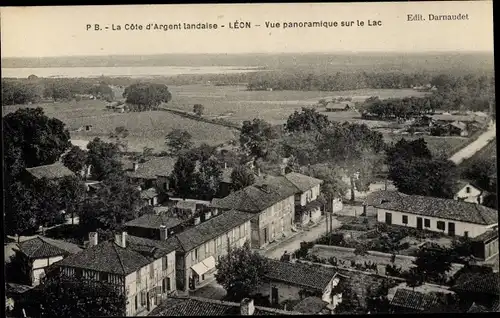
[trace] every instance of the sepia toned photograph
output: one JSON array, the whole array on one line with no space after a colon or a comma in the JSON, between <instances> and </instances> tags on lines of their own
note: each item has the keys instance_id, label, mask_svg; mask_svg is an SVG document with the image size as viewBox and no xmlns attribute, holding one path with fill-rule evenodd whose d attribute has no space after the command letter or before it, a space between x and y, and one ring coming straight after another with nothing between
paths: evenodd
<instances>
[{"instance_id":1,"label":"sepia toned photograph","mask_svg":"<svg viewBox=\"0 0 500 318\"><path fill-rule=\"evenodd\" d=\"M495 80L493 26L493 1L411 1L387 2L50 6L0 7L5 307L5 317L63 318L74 317L294 315L348 315L500 312L500 297Z\"/></svg>"}]
</instances>

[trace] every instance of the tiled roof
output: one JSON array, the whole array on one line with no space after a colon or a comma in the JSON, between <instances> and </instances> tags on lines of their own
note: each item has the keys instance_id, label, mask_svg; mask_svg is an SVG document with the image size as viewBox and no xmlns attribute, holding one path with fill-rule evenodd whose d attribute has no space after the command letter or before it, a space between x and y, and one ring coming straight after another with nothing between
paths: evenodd
<instances>
[{"instance_id":1,"label":"tiled roof","mask_svg":"<svg viewBox=\"0 0 500 318\"><path fill-rule=\"evenodd\" d=\"M39 179L45 178L50 179L57 179L62 178L68 176L76 176L73 172L61 163L57 161L56 163L48 165L41 166L29 168L26 168L26 171L36 178Z\"/></svg>"},{"instance_id":2,"label":"tiled roof","mask_svg":"<svg viewBox=\"0 0 500 318\"><path fill-rule=\"evenodd\" d=\"M232 193L221 199L216 199L212 200L212 207L224 209L233 209L248 212L260 212L273 205L291 196L294 196L297 190L289 181L282 176L278 177L274 177L268 176L268 177L238 191Z\"/></svg>"},{"instance_id":3,"label":"tiled roof","mask_svg":"<svg viewBox=\"0 0 500 318\"><path fill-rule=\"evenodd\" d=\"M20 251L26 255L31 258L45 258L64 255L63 256L80 252L82 250L76 245L71 243L58 240L55 240L44 237L39 236L32 239L22 242L18 244Z\"/></svg>"},{"instance_id":4,"label":"tiled roof","mask_svg":"<svg viewBox=\"0 0 500 318\"><path fill-rule=\"evenodd\" d=\"M12 283L7 283L6 286L6 293L11 294L21 294L33 289L33 286L28 285L24 285Z\"/></svg>"},{"instance_id":5,"label":"tiled roof","mask_svg":"<svg viewBox=\"0 0 500 318\"><path fill-rule=\"evenodd\" d=\"M290 182L301 192L305 192L313 188L314 187L323 183L323 180L315 178L298 173L293 172L285 175L284 177Z\"/></svg>"},{"instance_id":6,"label":"tiled roof","mask_svg":"<svg viewBox=\"0 0 500 318\"><path fill-rule=\"evenodd\" d=\"M480 242L485 242L492 239L496 238L499 236L499 232L498 229L496 230L491 230L487 231L480 235L470 239L473 241Z\"/></svg>"},{"instance_id":7,"label":"tiled roof","mask_svg":"<svg viewBox=\"0 0 500 318\"><path fill-rule=\"evenodd\" d=\"M337 273L335 269L323 267L315 267L307 264L299 263L283 262L275 260L269 260L270 264L268 271L265 275L267 279L274 281L280 281L299 286L311 288L320 291L324 290L332 280Z\"/></svg>"},{"instance_id":8,"label":"tiled roof","mask_svg":"<svg viewBox=\"0 0 500 318\"><path fill-rule=\"evenodd\" d=\"M191 227L182 232L175 235L167 239L172 245L177 241L180 246L179 247L186 252L191 250L210 240L215 238L243 224L255 216L254 214L231 210L215 216L204 222L196 226Z\"/></svg>"},{"instance_id":9,"label":"tiled roof","mask_svg":"<svg viewBox=\"0 0 500 318\"><path fill-rule=\"evenodd\" d=\"M293 309L296 311L306 314L316 314L320 312L327 307L328 303L322 300L321 298L317 297L307 297L298 303Z\"/></svg>"},{"instance_id":10,"label":"tiled roof","mask_svg":"<svg viewBox=\"0 0 500 318\"><path fill-rule=\"evenodd\" d=\"M149 160L143 163L139 163L138 169L135 171L131 171L127 172L127 176L134 178L151 179L155 179L159 176L163 176L168 177L173 170L174 166L176 162L176 158L170 157L157 157Z\"/></svg>"},{"instance_id":11,"label":"tiled roof","mask_svg":"<svg viewBox=\"0 0 500 318\"><path fill-rule=\"evenodd\" d=\"M111 241L106 241L94 246L90 247L79 253L69 256L56 264L59 266L63 266L79 268L104 272L121 275L127 275L149 264L150 260L146 257L130 248L123 248Z\"/></svg>"},{"instance_id":12,"label":"tiled roof","mask_svg":"<svg viewBox=\"0 0 500 318\"><path fill-rule=\"evenodd\" d=\"M380 190L371 193L366 196L364 203L365 204L369 206L379 205L380 204L384 201L392 201L399 200L402 196L406 196L405 194L395 191Z\"/></svg>"},{"instance_id":13,"label":"tiled roof","mask_svg":"<svg viewBox=\"0 0 500 318\"><path fill-rule=\"evenodd\" d=\"M461 291L477 293L481 293L495 295L500 295L500 277L498 272L484 273L472 273L464 273L457 278L452 288L455 291Z\"/></svg>"},{"instance_id":14,"label":"tiled roof","mask_svg":"<svg viewBox=\"0 0 500 318\"><path fill-rule=\"evenodd\" d=\"M400 288L396 292L390 304L392 306L402 307L410 309L423 311L428 310L440 304L439 296L438 298L435 294L430 294L418 292L413 291L408 289Z\"/></svg>"},{"instance_id":15,"label":"tiled roof","mask_svg":"<svg viewBox=\"0 0 500 318\"><path fill-rule=\"evenodd\" d=\"M129 235L127 235L127 241L128 247L133 250L142 254L148 257L152 256L157 259L166 255L176 250L177 245L172 243L168 241L156 240L145 238Z\"/></svg>"},{"instance_id":16,"label":"tiled roof","mask_svg":"<svg viewBox=\"0 0 500 318\"><path fill-rule=\"evenodd\" d=\"M151 312L148 316L225 316L240 315L240 304L236 303L197 297L169 297L165 302ZM270 308L255 306L254 315L295 315L300 313L281 310Z\"/></svg>"},{"instance_id":17,"label":"tiled roof","mask_svg":"<svg viewBox=\"0 0 500 318\"><path fill-rule=\"evenodd\" d=\"M140 193L140 195L141 199L145 199L148 200L158 196L158 194L155 188L148 188L150 189L142 190Z\"/></svg>"},{"instance_id":18,"label":"tiled roof","mask_svg":"<svg viewBox=\"0 0 500 318\"><path fill-rule=\"evenodd\" d=\"M125 223L126 226L146 228L153 229L159 229L162 224L168 228L175 227L183 222L182 220L176 217L168 216L164 213L160 213L158 214L145 214L140 217Z\"/></svg>"},{"instance_id":19,"label":"tiled roof","mask_svg":"<svg viewBox=\"0 0 500 318\"><path fill-rule=\"evenodd\" d=\"M485 306L477 304L474 302L471 306L467 311L467 313L476 313L487 312L491 312Z\"/></svg>"},{"instance_id":20,"label":"tiled roof","mask_svg":"<svg viewBox=\"0 0 500 318\"><path fill-rule=\"evenodd\" d=\"M489 225L498 223L498 212L490 208L478 204L458 201L449 199L412 195L408 195L392 201L376 205L376 207L391 210L407 213L453 220L470 223L486 225Z\"/></svg>"},{"instance_id":21,"label":"tiled roof","mask_svg":"<svg viewBox=\"0 0 500 318\"><path fill-rule=\"evenodd\" d=\"M441 121L449 121L453 122L456 121L467 122L471 122L475 120L474 116L466 115L455 115L449 114L451 115L441 114L436 114L438 115L433 115L430 117L434 120Z\"/></svg>"}]
</instances>

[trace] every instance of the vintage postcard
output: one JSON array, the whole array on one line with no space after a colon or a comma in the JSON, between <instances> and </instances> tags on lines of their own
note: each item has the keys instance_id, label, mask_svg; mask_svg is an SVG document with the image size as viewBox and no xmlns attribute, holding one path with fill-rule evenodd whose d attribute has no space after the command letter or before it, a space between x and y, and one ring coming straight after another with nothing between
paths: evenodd
<instances>
[{"instance_id":1,"label":"vintage postcard","mask_svg":"<svg viewBox=\"0 0 500 318\"><path fill-rule=\"evenodd\" d=\"M415 1L409 2L296 3L9 7L1 7L1 76L6 296L6 317L41 317L366 314L498 312L500 299L497 190L496 110L493 43L493 1Z\"/></svg>"}]
</instances>

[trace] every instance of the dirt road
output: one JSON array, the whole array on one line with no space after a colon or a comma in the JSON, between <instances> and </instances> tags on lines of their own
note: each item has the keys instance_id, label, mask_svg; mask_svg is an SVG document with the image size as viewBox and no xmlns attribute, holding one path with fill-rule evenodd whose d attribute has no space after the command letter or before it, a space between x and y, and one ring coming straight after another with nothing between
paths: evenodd
<instances>
[{"instance_id":1,"label":"dirt road","mask_svg":"<svg viewBox=\"0 0 500 318\"><path fill-rule=\"evenodd\" d=\"M478 139L466 146L449 158L449 160L453 162L458 165L465 160L473 156L477 152L486 146L490 141L496 137L496 125L494 124L489 127L487 131L480 135Z\"/></svg>"}]
</instances>

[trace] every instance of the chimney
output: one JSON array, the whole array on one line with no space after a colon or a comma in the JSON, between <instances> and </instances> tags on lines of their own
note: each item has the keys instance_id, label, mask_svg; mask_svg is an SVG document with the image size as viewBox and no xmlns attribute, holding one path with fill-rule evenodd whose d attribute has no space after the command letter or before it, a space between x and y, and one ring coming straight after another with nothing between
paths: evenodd
<instances>
[{"instance_id":1,"label":"chimney","mask_svg":"<svg viewBox=\"0 0 500 318\"><path fill-rule=\"evenodd\" d=\"M133 170L136 171L137 171L139 166L138 162L134 162L133 165Z\"/></svg>"},{"instance_id":2,"label":"chimney","mask_svg":"<svg viewBox=\"0 0 500 318\"><path fill-rule=\"evenodd\" d=\"M94 246L96 246L98 243L98 236L97 232L90 232L89 235L89 247Z\"/></svg>"},{"instance_id":3,"label":"chimney","mask_svg":"<svg viewBox=\"0 0 500 318\"><path fill-rule=\"evenodd\" d=\"M195 218L194 221L194 225L196 225L200 224L201 221L199 216Z\"/></svg>"},{"instance_id":4,"label":"chimney","mask_svg":"<svg viewBox=\"0 0 500 318\"><path fill-rule=\"evenodd\" d=\"M120 233L115 235L115 243L121 247L124 248L126 248L126 240L127 232L122 232Z\"/></svg>"},{"instance_id":5,"label":"chimney","mask_svg":"<svg viewBox=\"0 0 500 318\"><path fill-rule=\"evenodd\" d=\"M253 315L255 310L254 303L253 299L247 298L246 298L242 300L240 304L240 315Z\"/></svg>"},{"instance_id":6,"label":"chimney","mask_svg":"<svg viewBox=\"0 0 500 318\"><path fill-rule=\"evenodd\" d=\"M218 215L218 209L216 209L218 208L214 209L212 213L214 217L215 216Z\"/></svg>"},{"instance_id":7,"label":"chimney","mask_svg":"<svg viewBox=\"0 0 500 318\"><path fill-rule=\"evenodd\" d=\"M161 225L160 228L160 239L161 241L165 241L168 237L168 230L166 226L165 225Z\"/></svg>"},{"instance_id":8,"label":"chimney","mask_svg":"<svg viewBox=\"0 0 500 318\"><path fill-rule=\"evenodd\" d=\"M224 169L227 169L227 164L228 163L224 162Z\"/></svg>"},{"instance_id":9,"label":"chimney","mask_svg":"<svg viewBox=\"0 0 500 318\"><path fill-rule=\"evenodd\" d=\"M212 215L210 214L212 214L211 211L207 211L206 213L205 211L205 221L210 219Z\"/></svg>"},{"instance_id":10,"label":"chimney","mask_svg":"<svg viewBox=\"0 0 500 318\"><path fill-rule=\"evenodd\" d=\"M257 168L257 176L261 176L261 172L260 168Z\"/></svg>"}]
</instances>

